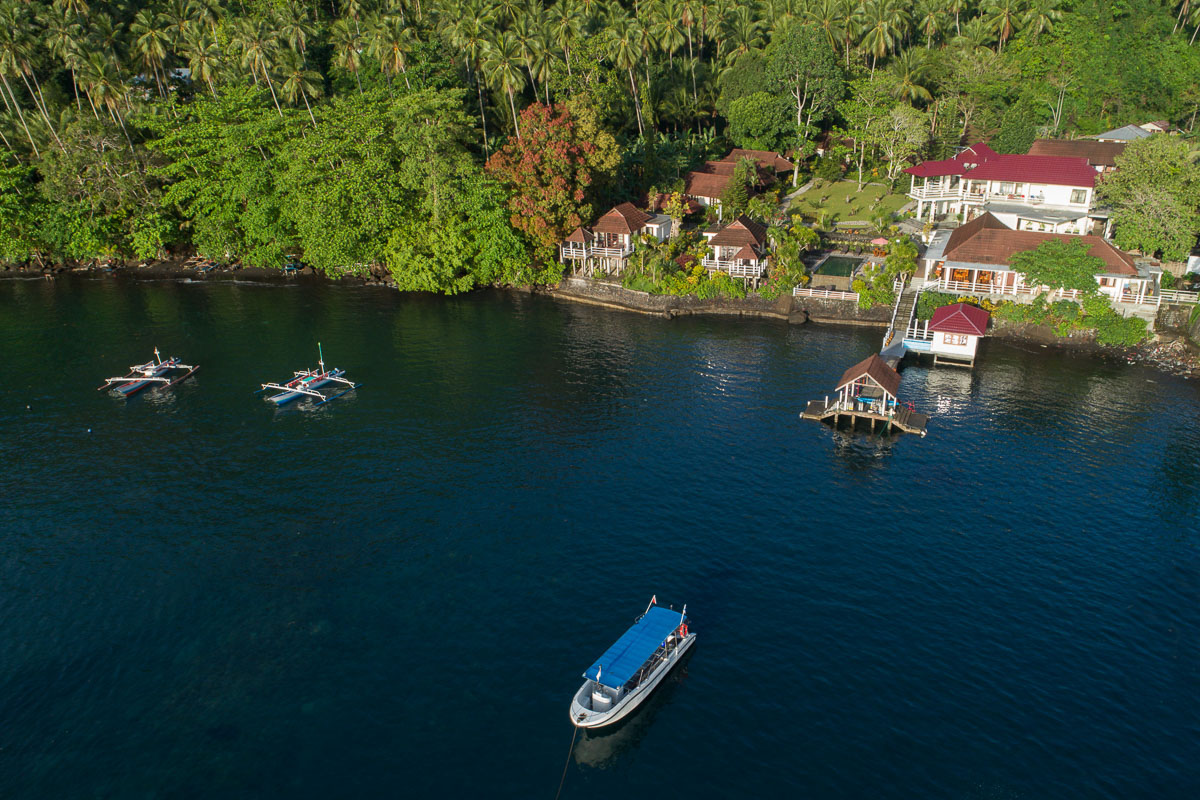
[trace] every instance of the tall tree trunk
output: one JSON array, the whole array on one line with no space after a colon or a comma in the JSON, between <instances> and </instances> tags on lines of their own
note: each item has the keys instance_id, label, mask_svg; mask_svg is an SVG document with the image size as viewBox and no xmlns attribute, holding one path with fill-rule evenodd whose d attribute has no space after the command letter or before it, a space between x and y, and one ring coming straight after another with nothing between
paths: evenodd
<instances>
[{"instance_id":1,"label":"tall tree trunk","mask_svg":"<svg viewBox=\"0 0 1200 800\"><path fill-rule=\"evenodd\" d=\"M281 108L278 102L276 94L273 88L273 83L268 75L264 71L264 77L269 87L274 103L276 106L278 114L282 118Z\"/></svg>"},{"instance_id":2,"label":"tall tree trunk","mask_svg":"<svg viewBox=\"0 0 1200 800\"><path fill-rule=\"evenodd\" d=\"M479 79L479 73L477 69L474 74L475 84L476 84L479 104L481 121L484 139L485 156L490 156L487 131L486 118L481 83Z\"/></svg>"},{"instance_id":3,"label":"tall tree trunk","mask_svg":"<svg viewBox=\"0 0 1200 800\"><path fill-rule=\"evenodd\" d=\"M693 51L692 33L691 26L688 26L689 64L690 68L693 92L693 99L694 103L698 104L698 97L695 73L695 57Z\"/></svg>"},{"instance_id":4,"label":"tall tree trunk","mask_svg":"<svg viewBox=\"0 0 1200 800\"><path fill-rule=\"evenodd\" d=\"M27 126L22 110L13 93L5 75L0 71L0 77L3 81L3 84L12 99L12 104L16 109L23 128L34 152L35 156L40 157L40 153L35 143Z\"/></svg>"},{"instance_id":5,"label":"tall tree trunk","mask_svg":"<svg viewBox=\"0 0 1200 800\"><path fill-rule=\"evenodd\" d=\"M628 72L631 84L631 90L633 99L635 106L635 112L639 130L639 137L644 136L644 129L637 89L632 66L628 68Z\"/></svg>"},{"instance_id":6,"label":"tall tree trunk","mask_svg":"<svg viewBox=\"0 0 1200 800\"><path fill-rule=\"evenodd\" d=\"M521 137L517 115L515 109L515 103L513 97L513 93L511 89L506 90L510 101L510 107L514 121L514 127L519 142Z\"/></svg>"},{"instance_id":7,"label":"tall tree trunk","mask_svg":"<svg viewBox=\"0 0 1200 800\"><path fill-rule=\"evenodd\" d=\"M314 130L317 126L313 113L305 92L301 89L300 91L303 98L312 123Z\"/></svg>"}]
</instances>

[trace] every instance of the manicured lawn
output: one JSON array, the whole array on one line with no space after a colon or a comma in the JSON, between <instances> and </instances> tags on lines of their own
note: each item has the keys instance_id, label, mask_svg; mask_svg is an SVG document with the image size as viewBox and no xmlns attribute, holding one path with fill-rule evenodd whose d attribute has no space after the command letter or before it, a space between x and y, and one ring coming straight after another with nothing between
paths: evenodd
<instances>
[{"instance_id":1,"label":"manicured lawn","mask_svg":"<svg viewBox=\"0 0 1200 800\"><path fill-rule=\"evenodd\" d=\"M888 193L886 186L867 184L860 193L854 180L844 180L834 184L826 184L796 197L792 207L812 216L819 210L825 210L835 215L838 221L867 221L873 212L886 210L894 213L909 200L905 195Z\"/></svg>"}]
</instances>

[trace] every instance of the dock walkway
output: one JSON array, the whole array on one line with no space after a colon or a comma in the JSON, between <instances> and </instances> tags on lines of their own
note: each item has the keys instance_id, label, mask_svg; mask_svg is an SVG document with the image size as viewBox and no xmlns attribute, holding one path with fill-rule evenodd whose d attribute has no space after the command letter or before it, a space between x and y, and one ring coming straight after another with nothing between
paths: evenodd
<instances>
[{"instance_id":1,"label":"dock walkway","mask_svg":"<svg viewBox=\"0 0 1200 800\"><path fill-rule=\"evenodd\" d=\"M867 420L873 432L877 430L885 432L892 426L905 433L925 435L929 416L905 407L898 407L894 414L890 415L868 410L855 404L849 407L838 399L810 401L800 417L824 422L832 420L835 429L839 427L842 416L851 419L851 429L857 424L858 420Z\"/></svg>"}]
</instances>

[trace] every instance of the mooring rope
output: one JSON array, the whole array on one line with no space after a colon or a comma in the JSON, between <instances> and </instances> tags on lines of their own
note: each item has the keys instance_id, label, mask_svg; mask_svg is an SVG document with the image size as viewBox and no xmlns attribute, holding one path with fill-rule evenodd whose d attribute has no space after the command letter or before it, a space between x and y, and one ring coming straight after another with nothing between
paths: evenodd
<instances>
[{"instance_id":1,"label":"mooring rope","mask_svg":"<svg viewBox=\"0 0 1200 800\"><path fill-rule=\"evenodd\" d=\"M565 781L565 779L573 751L573 747L579 730L579 726L573 726L574 730L566 761L560 780L560 784L556 793L555 800L559 800Z\"/></svg>"}]
</instances>

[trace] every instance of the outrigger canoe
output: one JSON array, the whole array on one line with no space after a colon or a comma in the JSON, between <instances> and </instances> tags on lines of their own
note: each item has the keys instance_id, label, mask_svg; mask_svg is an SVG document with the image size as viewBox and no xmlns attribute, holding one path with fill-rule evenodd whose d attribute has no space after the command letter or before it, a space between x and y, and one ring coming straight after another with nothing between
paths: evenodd
<instances>
[{"instance_id":1,"label":"outrigger canoe","mask_svg":"<svg viewBox=\"0 0 1200 800\"><path fill-rule=\"evenodd\" d=\"M177 357L171 357L165 360L161 358L158 348L154 348L154 359L143 364L129 367L129 375L105 379L105 383L98 387L98 391L110 389L128 398L144 389L154 386L165 388L172 386L189 377L199 369L199 365L186 365Z\"/></svg>"},{"instance_id":2,"label":"outrigger canoe","mask_svg":"<svg viewBox=\"0 0 1200 800\"><path fill-rule=\"evenodd\" d=\"M344 377L345 371L338 368L326 369L323 360L323 352L319 342L319 368L296 371L292 379L284 383L264 383L257 393L267 390L273 390L279 392L265 398L277 406L282 406L305 397L311 397L317 400L317 406L330 401L360 386ZM318 391L329 384L336 384L347 387L335 394Z\"/></svg>"},{"instance_id":3,"label":"outrigger canoe","mask_svg":"<svg viewBox=\"0 0 1200 800\"><path fill-rule=\"evenodd\" d=\"M597 728L613 724L626 717L649 696L695 642L696 634L688 630L686 606L682 612L660 607L653 598L646 611L584 674L585 681L574 697L570 709L571 723L582 728Z\"/></svg>"}]
</instances>

